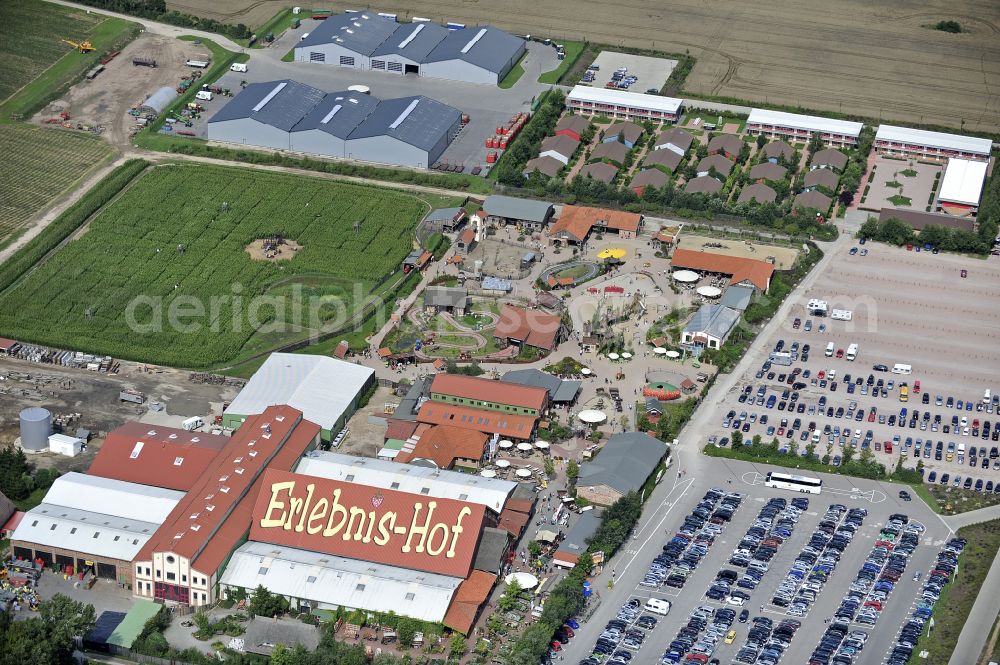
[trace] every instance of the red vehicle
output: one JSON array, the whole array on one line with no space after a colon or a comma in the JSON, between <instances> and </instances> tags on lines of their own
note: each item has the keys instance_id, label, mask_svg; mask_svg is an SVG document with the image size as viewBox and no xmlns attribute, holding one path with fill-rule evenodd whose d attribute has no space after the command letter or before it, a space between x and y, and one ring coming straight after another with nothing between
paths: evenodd
<instances>
[{"instance_id":1,"label":"red vehicle","mask_svg":"<svg viewBox=\"0 0 1000 665\"><path fill-rule=\"evenodd\" d=\"M825 378L826 374L825 370L820 370L817 375L817 379L821 380Z\"/></svg>"},{"instance_id":2,"label":"red vehicle","mask_svg":"<svg viewBox=\"0 0 1000 665\"><path fill-rule=\"evenodd\" d=\"M784 427L779 427L777 431L777 435L780 436L784 435L785 429Z\"/></svg>"},{"instance_id":3,"label":"red vehicle","mask_svg":"<svg viewBox=\"0 0 1000 665\"><path fill-rule=\"evenodd\" d=\"M562 647L562 644L558 641L553 641L550 643L550 647L555 651L561 651Z\"/></svg>"},{"instance_id":4,"label":"red vehicle","mask_svg":"<svg viewBox=\"0 0 1000 665\"><path fill-rule=\"evenodd\" d=\"M801 324L801 319L799 318L795 318L793 322L793 329L799 329Z\"/></svg>"},{"instance_id":5,"label":"red vehicle","mask_svg":"<svg viewBox=\"0 0 1000 665\"><path fill-rule=\"evenodd\" d=\"M890 453L890 455L893 451L893 446L891 442L887 441L884 445L885 451L886 453Z\"/></svg>"},{"instance_id":6,"label":"red vehicle","mask_svg":"<svg viewBox=\"0 0 1000 665\"><path fill-rule=\"evenodd\" d=\"M920 392L920 381L918 380L914 382L913 390L914 394L919 394Z\"/></svg>"},{"instance_id":7,"label":"red vehicle","mask_svg":"<svg viewBox=\"0 0 1000 665\"><path fill-rule=\"evenodd\" d=\"M868 422L874 422L876 419L876 413L873 409L869 414L868 419L867 417Z\"/></svg>"},{"instance_id":8,"label":"red vehicle","mask_svg":"<svg viewBox=\"0 0 1000 665\"><path fill-rule=\"evenodd\" d=\"M974 419L972 423L973 430L974 429L979 429L980 425L980 421L978 419Z\"/></svg>"},{"instance_id":9,"label":"red vehicle","mask_svg":"<svg viewBox=\"0 0 1000 665\"><path fill-rule=\"evenodd\" d=\"M836 351L836 358L840 359L843 358L844 354L844 349L841 348Z\"/></svg>"},{"instance_id":10,"label":"red vehicle","mask_svg":"<svg viewBox=\"0 0 1000 665\"><path fill-rule=\"evenodd\" d=\"M908 252L909 251L913 251L913 244L907 244L906 248Z\"/></svg>"}]
</instances>

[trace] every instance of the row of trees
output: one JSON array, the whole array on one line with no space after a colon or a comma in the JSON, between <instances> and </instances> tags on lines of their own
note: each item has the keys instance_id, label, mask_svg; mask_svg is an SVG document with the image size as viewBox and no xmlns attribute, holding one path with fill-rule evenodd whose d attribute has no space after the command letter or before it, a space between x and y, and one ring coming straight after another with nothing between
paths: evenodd
<instances>
[{"instance_id":1,"label":"row of trees","mask_svg":"<svg viewBox=\"0 0 1000 665\"><path fill-rule=\"evenodd\" d=\"M635 492L630 492L604 511L601 524L590 541L586 552L580 557L576 566L554 588L545 604L541 618L533 624L513 643L508 663L536 663L541 662L555 631L582 609L584 603L583 586L594 565L590 554L603 551L607 560L622 546L637 523L641 513L642 501Z\"/></svg>"},{"instance_id":2,"label":"row of trees","mask_svg":"<svg viewBox=\"0 0 1000 665\"><path fill-rule=\"evenodd\" d=\"M881 222L871 216L861 227L858 232L858 237L900 246L913 243L928 244L941 250L979 254L984 254L989 252L997 232L997 222L990 220L980 221L977 232L936 225L926 226L917 234L911 226L897 218L890 218Z\"/></svg>"},{"instance_id":3,"label":"row of trees","mask_svg":"<svg viewBox=\"0 0 1000 665\"><path fill-rule=\"evenodd\" d=\"M88 634L96 625L95 607L75 601L64 595L56 594L51 599L40 604L38 614L23 620L14 621L10 613L0 611L0 665L68 665L77 663L73 656L75 647L74 638Z\"/></svg>"},{"instance_id":4,"label":"row of trees","mask_svg":"<svg viewBox=\"0 0 1000 665\"><path fill-rule=\"evenodd\" d=\"M732 444L729 450L710 446L706 447L706 453L712 456L720 456L822 472L837 473L868 479L885 479L889 477L885 466L877 461L870 448L862 448L858 450L848 445L838 452L841 458L839 466L830 466L835 456L833 445L825 445L825 452L821 455L817 450L818 446L810 441L800 450L797 442L790 440L783 446L776 437L766 444L758 434L748 443L743 439L741 431L734 431L732 435Z\"/></svg>"},{"instance_id":5,"label":"row of trees","mask_svg":"<svg viewBox=\"0 0 1000 665\"><path fill-rule=\"evenodd\" d=\"M557 89L549 92L545 97L540 106L503 155L492 173L498 183L509 186L520 187L525 183L523 171L527 162L539 152L541 142L553 133L555 126L565 107L565 94Z\"/></svg>"},{"instance_id":6,"label":"row of trees","mask_svg":"<svg viewBox=\"0 0 1000 665\"><path fill-rule=\"evenodd\" d=\"M211 19L175 11L168 11L165 0L80 0L81 4L117 12L137 17L168 23L173 25L222 34L234 39L246 39L250 37L252 32L244 23L230 24Z\"/></svg>"}]
</instances>

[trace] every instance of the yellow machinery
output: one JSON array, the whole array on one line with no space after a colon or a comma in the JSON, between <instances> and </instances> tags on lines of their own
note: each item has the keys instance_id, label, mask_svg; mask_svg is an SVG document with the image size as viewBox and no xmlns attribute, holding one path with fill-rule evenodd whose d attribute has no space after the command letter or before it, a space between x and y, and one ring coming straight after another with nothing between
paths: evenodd
<instances>
[{"instance_id":1,"label":"yellow machinery","mask_svg":"<svg viewBox=\"0 0 1000 665\"><path fill-rule=\"evenodd\" d=\"M62 41L72 46L81 53L86 53L95 50L91 42L88 40L79 43L64 39L60 41Z\"/></svg>"}]
</instances>

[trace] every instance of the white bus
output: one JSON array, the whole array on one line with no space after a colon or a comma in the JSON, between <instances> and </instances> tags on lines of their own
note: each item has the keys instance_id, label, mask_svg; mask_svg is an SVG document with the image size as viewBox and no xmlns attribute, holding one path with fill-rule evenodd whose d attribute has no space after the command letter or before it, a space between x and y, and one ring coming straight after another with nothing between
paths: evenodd
<instances>
[{"instance_id":1,"label":"white bus","mask_svg":"<svg viewBox=\"0 0 1000 665\"><path fill-rule=\"evenodd\" d=\"M817 494L820 494L822 489L822 480L818 478L786 474L775 472L768 472L764 484L767 487Z\"/></svg>"},{"instance_id":2,"label":"white bus","mask_svg":"<svg viewBox=\"0 0 1000 665\"><path fill-rule=\"evenodd\" d=\"M849 361L853 361L856 359L859 349L858 344L853 343L848 346L846 353L846 359Z\"/></svg>"}]
</instances>

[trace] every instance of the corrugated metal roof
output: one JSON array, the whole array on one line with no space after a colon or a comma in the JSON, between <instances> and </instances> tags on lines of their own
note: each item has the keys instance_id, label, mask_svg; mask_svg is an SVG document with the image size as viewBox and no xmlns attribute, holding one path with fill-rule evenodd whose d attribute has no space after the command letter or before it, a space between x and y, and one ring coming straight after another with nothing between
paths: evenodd
<instances>
[{"instance_id":1,"label":"corrugated metal roof","mask_svg":"<svg viewBox=\"0 0 1000 665\"><path fill-rule=\"evenodd\" d=\"M443 620L453 595L464 578L440 575L300 549L251 541L240 546L232 556L221 579L221 584L251 590L263 585L273 593L316 602L321 609L339 607L356 608L407 616L421 620L439 622Z\"/></svg>"},{"instance_id":2,"label":"corrugated metal roof","mask_svg":"<svg viewBox=\"0 0 1000 665\"><path fill-rule=\"evenodd\" d=\"M543 410L546 404L547 394L536 387L507 384L491 379L454 374L437 374L432 381L430 389L431 393L465 398L539 410Z\"/></svg>"},{"instance_id":3,"label":"corrugated metal roof","mask_svg":"<svg viewBox=\"0 0 1000 665\"><path fill-rule=\"evenodd\" d=\"M384 100L374 110L348 137L352 140L387 135L424 150L432 149L447 132L459 122L461 114L458 110L435 100L421 96Z\"/></svg>"},{"instance_id":4,"label":"corrugated metal roof","mask_svg":"<svg viewBox=\"0 0 1000 665\"><path fill-rule=\"evenodd\" d=\"M721 306L728 307L740 311L744 311L749 304L754 292L754 287L746 285L731 285L726 290L719 302Z\"/></svg>"},{"instance_id":5,"label":"corrugated metal roof","mask_svg":"<svg viewBox=\"0 0 1000 665\"><path fill-rule=\"evenodd\" d=\"M588 86L576 85L568 95L567 100L605 104L612 104L629 108L657 111L670 114L676 114L683 103L682 99L604 88L595 88Z\"/></svg>"},{"instance_id":6,"label":"corrugated metal roof","mask_svg":"<svg viewBox=\"0 0 1000 665\"><path fill-rule=\"evenodd\" d=\"M298 122L294 126L291 131L296 132L318 129L345 140L351 132L373 111L380 102L378 98L352 91L329 93L308 113Z\"/></svg>"},{"instance_id":7,"label":"corrugated metal roof","mask_svg":"<svg viewBox=\"0 0 1000 665\"><path fill-rule=\"evenodd\" d=\"M723 340L740 318L740 311L724 306L715 304L705 304L697 311L685 328L685 332L692 333L702 333Z\"/></svg>"},{"instance_id":8,"label":"corrugated metal roof","mask_svg":"<svg viewBox=\"0 0 1000 665\"><path fill-rule=\"evenodd\" d=\"M92 512L132 520L155 522L162 522L180 499L184 496L182 492L74 472L70 472L56 479L43 500L47 504L69 507L85 507Z\"/></svg>"},{"instance_id":9,"label":"corrugated metal roof","mask_svg":"<svg viewBox=\"0 0 1000 665\"><path fill-rule=\"evenodd\" d=\"M267 407L278 404L286 404L301 411L306 419L316 423L326 430L332 429L375 372L370 368L329 357L306 354L272 353L228 407L227 413L239 415L255 415L263 412Z\"/></svg>"},{"instance_id":10,"label":"corrugated metal roof","mask_svg":"<svg viewBox=\"0 0 1000 665\"><path fill-rule=\"evenodd\" d=\"M461 60L495 73L500 73L510 61L516 57L525 44L524 40L490 25L449 32L444 38L426 57L425 62L438 62L456 59Z\"/></svg>"},{"instance_id":11,"label":"corrugated metal roof","mask_svg":"<svg viewBox=\"0 0 1000 665\"><path fill-rule=\"evenodd\" d=\"M386 489L392 489L417 495L423 495L480 504L497 513L501 510L516 486L515 482L463 473L405 464L365 457L357 457L330 452L315 451L304 457L296 468L297 473Z\"/></svg>"},{"instance_id":12,"label":"corrugated metal roof","mask_svg":"<svg viewBox=\"0 0 1000 665\"><path fill-rule=\"evenodd\" d=\"M753 108L750 113L747 120L748 124L759 123L763 125L804 130L814 132L825 132L839 134L852 137L858 137L864 123L840 120L816 116L812 116L765 109Z\"/></svg>"},{"instance_id":13,"label":"corrugated metal roof","mask_svg":"<svg viewBox=\"0 0 1000 665\"><path fill-rule=\"evenodd\" d=\"M973 206L978 205L987 173L988 162L982 161L976 161L952 158L948 161L938 198L942 201L958 203Z\"/></svg>"},{"instance_id":14,"label":"corrugated metal roof","mask_svg":"<svg viewBox=\"0 0 1000 665\"><path fill-rule=\"evenodd\" d=\"M488 215L543 223L551 213L553 208L552 203L500 195L487 196L482 208Z\"/></svg>"},{"instance_id":15,"label":"corrugated metal roof","mask_svg":"<svg viewBox=\"0 0 1000 665\"><path fill-rule=\"evenodd\" d=\"M408 27L373 12L360 12L333 15L321 22L307 37L296 44L297 48L328 44L334 42L344 48L369 57L384 43L398 33L409 34Z\"/></svg>"},{"instance_id":16,"label":"corrugated metal roof","mask_svg":"<svg viewBox=\"0 0 1000 665\"><path fill-rule=\"evenodd\" d=\"M448 36L449 31L442 26L432 23L413 23L402 25L372 53L373 57L392 55L399 55L413 61L420 63L424 62L429 54Z\"/></svg>"},{"instance_id":17,"label":"corrugated metal roof","mask_svg":"<svg viewBox=\"0 0 1000 665\"><path fill-rule=\"evenodd\" d=\"M460 287L428 286L424 292L424 302L426 307L465 307L468 299L468 290L464 288Z\"/></svg>"},{"instance_id":18,"label":"corrugated metal roof","mask_svg":"<svg viewBox=\"0 0 1000 665\"><path fill-rule=\"evenodd\" d=\"M289 131L322 101L325 93L315 88L289 79L275 81L255 83L249 85L232 99L208 121L211 123L248 118Z\"/></svg>"},{"instance_id":19,"label":"corrugated metal roof","mask_svg":"<svg viewBox=\"0 0 1000 665\"><path fill-rule=\"evenodd\" d=\"M875 141L886 141L944 149L957 150L980 154L986 156L990 154L992 143L989 139L923 130L913 128L887 125L880 125L875 136Z\"/></svg>"},{"instance_id":20,"label":"corrugated metal roof","mask_svg":"<svg viewBox=\"0 0 1000 665\"><path fill-rule=\"evenodd\" d=\"M640 489L667 451L666 444L644 433L636 432L629 432L612 436L594 459L583 463L580 468L578 487L606 485L623 493Z\"/></svg>"},{"instance_id":21,"label":"corrugated metal roof","mask_svg":"<svg viewBox=\"0 0 1000 665\"><path fill-rule=\"evenodd\" d=\"M564 380L538 369L528 369L507 371L500 381L522 385L546 388L551 401L558 402L568 402L573 400L579 392L582 386L582 382L577 380Z\"/></svg>"}]
</instances>

